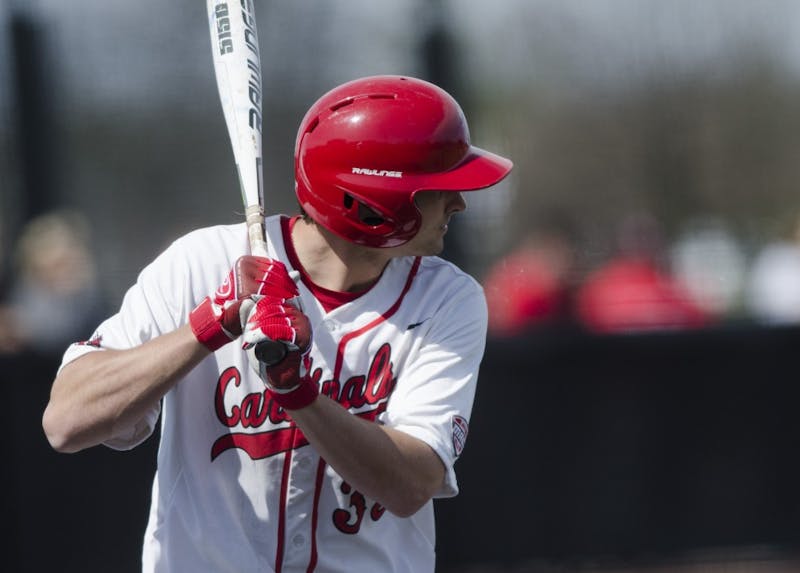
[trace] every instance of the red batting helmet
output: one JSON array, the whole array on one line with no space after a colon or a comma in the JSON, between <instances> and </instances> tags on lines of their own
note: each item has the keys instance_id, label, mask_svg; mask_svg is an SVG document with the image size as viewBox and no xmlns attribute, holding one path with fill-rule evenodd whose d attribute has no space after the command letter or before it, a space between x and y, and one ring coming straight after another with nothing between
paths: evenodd
<instances>
[{"instance_id":1,"label":"red batting helmet","mask_svg":"<svg viewBox=\"0 0 800 573\"><path fill-rule=\"evenodd\" d=\"M512 161L470 145L468 126L460 106L448 93L433 84L415 78L395 76L376 76L355 80L335 88L324 95L309 109L300 125L295 146L295 171L296 193L301 206L312 219L334 233L354 243L374 247L394 247L409 241L420 228L420 215L414 203L414 194L420 190L463 191L485 188L496 184L511 171ZM379 216L363 217L363 209L359 214L359 202Z\"/></svg>"}]
</instances>

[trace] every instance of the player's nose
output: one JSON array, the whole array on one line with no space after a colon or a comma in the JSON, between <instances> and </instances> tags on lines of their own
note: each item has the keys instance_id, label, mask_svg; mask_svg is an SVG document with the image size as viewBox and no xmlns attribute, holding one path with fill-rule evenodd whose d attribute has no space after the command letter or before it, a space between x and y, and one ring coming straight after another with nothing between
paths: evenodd
<instances>
[{"instance_id":1,"label":"player's nose","mask_svg":"<svg viewBox=\"0 0 800 573\"><path fill-rule=\"evenodd\" d=\"M466 203L461 192L447 193L448 199L446 209L447 215L459 212L466 210Z\"/></svg>"}]
</instances>

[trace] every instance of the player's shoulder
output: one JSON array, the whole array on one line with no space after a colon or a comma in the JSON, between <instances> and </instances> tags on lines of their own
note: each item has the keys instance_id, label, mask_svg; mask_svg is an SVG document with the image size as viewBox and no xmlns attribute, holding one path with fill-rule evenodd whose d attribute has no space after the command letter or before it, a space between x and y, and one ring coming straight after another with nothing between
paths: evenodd
<instances>
[{"instance_id":1,"label":"player's shoulder","mask_svg":"<svg viewBox=\"0 0 800 573\"><path fill-rule=\"evenodd\" d=\"M243 222L232 224L221 224L197 228L187 232L176 239L175 243L194 244L209 242L216 244L223 243L231 241L236 242L246 239L246 224Z\"/></svg>"},{"instance_id":2,"label":"player's shoulder","mask_svg":"<svg viewBox=\"0 0 800 573\"><path fill-rule=\"evenodd\" d=\"M419 274L440 277L455 281L460 283L462 282L474 285L480 287L478 281L471 275L452 262L436 256L430 256L426 257L421 257L419 268Z\"/></svg>"},{"instance_id":3,"label":"player's shoulder","mask_svg":"<svg viewBox=\"0 0 800 573\"><path fill-rule=\"evenodd\" d=\"M408 295L416 312L426 318L431 313L448 316L446 323L462 325L470 322L486 322L486 301L483 288L476 279L453 263L436 256L426 256L421 258ZM413 264L414 258L409 261L404 261L405 264Z\"/></svg>"},{"instance_id":4,"label":"player's shoulder","mask_svg":"<svg viewBox=\"0 0 800 573\"><path fill-rule=\"evenodd\" d=\"M189 258L201 257L209 261L218 258L228 262L232 257L234 258L247 251L247 235L246 224L242 222L234 224L222 224L198 228L185 233L174 240L170 248Z\"/></svg>"},{"instance_id":5,"label":"player's shoulder","mask_svg":"<svg viewBox=\"0 0 800 573\"><path fill-rule=\"evenodd\" d=\"M449 284L454 288L482 291L482 288L478 281L472 276L453 263L437 256L426 256L421 258L418 271L418 275L421 280Z\"/></svg>"}]
</instances>

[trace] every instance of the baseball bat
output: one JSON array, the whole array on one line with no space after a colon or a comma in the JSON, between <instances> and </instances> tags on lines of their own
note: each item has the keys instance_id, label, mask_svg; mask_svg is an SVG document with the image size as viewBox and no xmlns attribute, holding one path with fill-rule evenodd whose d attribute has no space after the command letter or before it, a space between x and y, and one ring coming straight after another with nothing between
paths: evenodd
<instances>
[{"instance_id":1,"label":"baseball bat","mask_svg":"<svg viewBox=\"0 0 800 573\"><path fill-rule=\"evenodd\" d=\"M262 79L258 38L253 0L207 0L207 6L216 81L237 169L244 208L251 254L258 256L267 256L264 228L264 202L262 160Z\"/></svg>"},{"instance_id":2,"label":"baseball bat","mask_svg":"<svg viewBox=\"0 0 800 573\"><path fill-rule=\"evenodd\" d=\"M262 79L257 28L253 0L207 0L207 7L216 81L237 169L244 208L251 255L267 257L267 252L264 225L264 208L262 142ZM255 347L255 354L258 360L268 365L280 362L287 352L285 345L278 342L262 342Z\"/></svg>"}]
</instances>

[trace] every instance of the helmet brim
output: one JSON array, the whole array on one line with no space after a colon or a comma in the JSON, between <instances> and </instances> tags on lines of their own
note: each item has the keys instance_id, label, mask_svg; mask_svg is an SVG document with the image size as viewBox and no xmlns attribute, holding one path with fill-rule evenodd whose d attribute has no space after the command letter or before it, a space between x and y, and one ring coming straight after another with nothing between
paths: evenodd
<instances>
[{"instance_id":1,"label":"helmet brim","mask_svg":"<svg viewBox=\"0 0 800 573\"><path fill-rule=\"evenodd\" d=\"M479 190L496 185L510 173L513 167L513 162L506 158L477 147L471 146L469 152L461 162L451 169L440 173L420 175L420 186L415 190L466 191Z\"/></svg>"}]
</instances>

